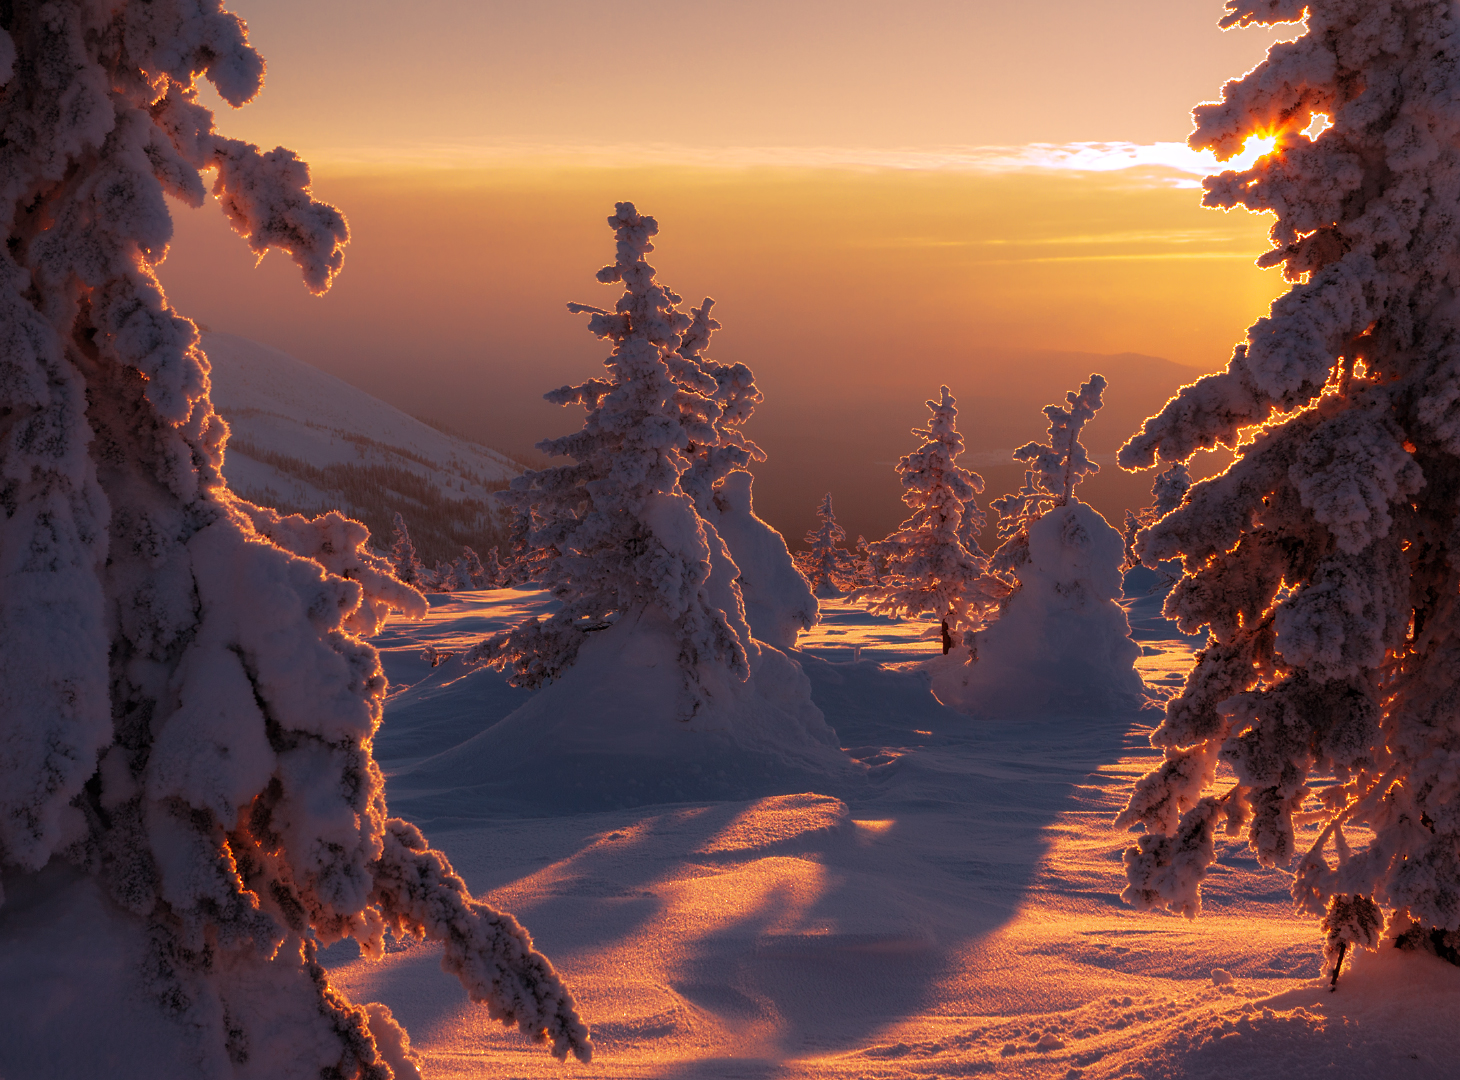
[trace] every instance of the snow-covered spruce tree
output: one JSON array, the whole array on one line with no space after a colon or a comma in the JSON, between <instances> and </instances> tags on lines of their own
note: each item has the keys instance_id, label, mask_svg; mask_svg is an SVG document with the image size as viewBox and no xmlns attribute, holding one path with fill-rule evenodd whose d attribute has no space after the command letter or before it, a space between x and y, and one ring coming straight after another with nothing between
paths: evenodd
<instances>
[{"instance_id":1,"label":"snow-covered spruce tree","mask_svg":"<svg viewBox=\"0 0 1460 1080\"><path fill-rule=\"evenodd\" d=\"M766 556L761 533L780 539L751 513L749 473L732 469L711 491L707 517L680 484L719 438L706 416L715 416L720 383L712 378L690 387L705 360L695 348L680 351L697 321L677 310L678 297L659 283L646 259L658 224L622 202L608 221L617 239L617 259L598 273L600 282L626 286L612 312L574 304L570 310L590 313L589 330L613 343L603 377L548 394L549 400L586 407L581 431L538 444L544 454L568 456L572 463L521 475L503 496L512 509L514 553L562 605L557 613L485 640L462 656L466 664L487 662L508 670L515 686L542 689L480 736L415 768L411 782L438 790L472 776L478 801L507 798L512 806L542 803L600 808L655 800L805 789L807 775L844 771L850 764L811 698L809 681L796 662L751 633L741 592L741 551ZM734 559L715 522L742 524ZM708 301L696 317L708 331ZM800 580L780 544L786 572Z\"/></svg>"},{"instance_id":2,"label":"snow-covered spruce tree","mask_svg":"<svg viewBox=\"0 0 1460 1080\"><path fill-rule=\"evenodd\" d=\"M391 552L391 559L397 577L401 582L414 587L424 587L427 574L421 563L405 522L401 514L397 512L394 516L394 534Z\"/></svg>"},{"instance_id":3,"label":"snow-covered spruce tree","mask_svg":"<svg viewBox=\"0 0 1460 1080\"><path fill-rule=\"evenodd\" d=\"M968 662L958 653L940 659L934 670L934 690L942 701L971 714L986 715L1090 714L1139 706L1146 694L1133 664L1141 649L1130 637L1129 622L1116 600L1121 593L1122 538L1100 515L1073 495L1080 479L1099 470L1080 441L1081 430L1101 406L1105 380L1098 374L1066 397L1067 407L1047 405L1048 443L1029 443L1013 452L1015 459L1030 464L1022 491L992 502L1003 518L999 532L1004 541L991 562L1018 582L991 626L970 636Z\"/></svg>"},{"instance_id":4,"label":"snow-covered spruce tree","mask_svg":"<svg viewBox=\"0 0 1460 1080\"><path fill-rule=\"evenodd\" d=\"M495 589L505 587L509 579L509 574L500 562L498 546L494 545L489 551L484 570L485 574L484 588Z\"/></svg>"},{"instance_id":5,"label":"snow-covered spruce tree","mask_svg":"<svg viewBox=\"0 0 1460 1080\"><path fill-rule=\"evenodd\" d=\"M843 596L852 585L855 574L855 560L851 552L837 544L846 538L845 530L836 522L831 493L827 492L816 511L820 525L804 535L804 542L811 546L796 555L797 565L816 597L827 598Z\"/></svg>"},{"instance_id":6,"label":"snow-covered spruce tree","mask_svg":"<svg viewBox=\"0 0 1460 1080\"><path fill-rule=\"evenodd\" d=\"M1183 505L1143 534L1136 547L1146 565L1180 556L1185 573L1168 598L1166 612L1189 632L1208 626L1212 639L1152 738L1167 760L1138 784L1120 821L1148 829L1126 856L1130 903L1197 914L1218 821L1230 835L1244 830L1263 865L1282 866L1298 857L1292 892L1298 908L1323 918L1330 966L1346 944L1375 942L1375 905L1389 909L1389 932L1405 942L1440 939L1460 931L1460 313L1460 195L1460 20L1453 4L1350 0L1231 2L1223 25L1308 20L1303 37L1273 46L1263 64L1223 89L1222 102L1198 106L1190 144L1230 157L1252 136L1276 134L1276 149L1244 172L1229 171L1206 181L1205 205L1274 212L1273 248L1259 259L1294 283L1238 345L1225 371L1187 386L1120 451L1123 467L1147 467L1220 444L1239 450L1225 474L1192 486ZM1314 807L1310 775L1331 771L1338 779L1315 796L1324 821L1307 851L1298 851L1293 814ZM1236 781L1208 796L1219 759L1231 765ZM1313 142L1303 133L1316 113L1333 124ZM1345 830L1373 830L1359 847Z\"/></svg>"},{"instance_id":7,"label":"snow-covered spruce tree","mask_svg":"<svg viewBox=\"0 0 1460 1080\"><path fill-rule=\"evenodd\" d=\"M453 574L458 590L480 590L488 587L488 573L474 549L464 545L461 555L453 563Z\"/></svg>"},{"instance_id":8,"label":"snow-covered spruce tree","mask_svg":"<svg viewBox=\"0 0 1460 1080\"><path fill-rule=\"evenodd\" d=\"M194 325L170 310L153 272L172 236L164 193L200 206L206 169L231 224L260 255L273 246L290 253L312 291L323 292L340 266L347 225L337 211L310 198L308 169L291 154L218 136L195 91L201 74L234 106L258 93L264 68L239 19L212 3L12 1L0 20L0 203L7 241L0 253L0 780L0 1007L0 1071L8 1075L372 1077L410 1074L401 1033L382 1006L355 1006L330 985L315 951L347 936L378 953L385 930L442 940L445 965L492 1014L565 1053L588 1055L587 1035L560 980L513 919L480 903L412 825L387 817L381 774L370 753L385 687L376 653L362 640L391 608L419 613L422 599L364 549L364 528L339 517L283 518L234 498L221 474L226 427L210 406L208 368ZM86 973L64 992L35 992L65 981L67 970Z\"/></svg>"},{"instance_id":9,"label":"snow-covered spruce tree","mask_svg":"<svg viewBox=\"0 0 1460 1080\"><path fill-rule=\"evenodd\" d=\"M572 665L588 633L655 607L673 622L685 679L683 706L689 716L701 706L698 666L717 663L743 681L749 674L745 645L707 593L711 552L695 501L680 488L680 477L690 469L691 429L703 444L714 439L712 424L685 425L685 416L712 414L714 380L706 376L700 390L689 389L671 375L671 366L685 379L693 362L678 352L691 319L676 308L680 298L654 279L654 270L645 260L658 224L629 203L619 203L609 221L617 241L616 262L597 273L601 283L623 282L626 289L613 312L573 303L569 311L590 313L589 332L614 344L605 376L550 392L546 399L561 405L581 404L589 411L581 431L537 444L544 454L570 457L574 463L522 474L501 497L512 506L524 548L538 552L536 579L564 605L547 620L533 620L481 644L470 657L513 669L513 685L536 687ZM697 409L687 399L698 392L704 401Z\"/></svg>"},{"instance_id":10,"label":"snow-covered spruce tree","mask_svg":"<svg viewBox=\"0 0 1460 1080\"><path fill-rule=\"evenodd\" d=\"M912 430L924 442L916 451L901 458L897 465L905 502L913 513L887 539L867 545L869 555L881 568L878 582L855 593L876 614L910 618L929 612L940 619L943 653L949 653L957 635L981 629L1010 590L1002 578L990 573L987 555L965 546L966 514L984 485L982 477L957 465L965 445L956 425L957 405L947 386L942 386L939 399L926 402L932 414L926 427Z\"/></svg>"}]
</instances>

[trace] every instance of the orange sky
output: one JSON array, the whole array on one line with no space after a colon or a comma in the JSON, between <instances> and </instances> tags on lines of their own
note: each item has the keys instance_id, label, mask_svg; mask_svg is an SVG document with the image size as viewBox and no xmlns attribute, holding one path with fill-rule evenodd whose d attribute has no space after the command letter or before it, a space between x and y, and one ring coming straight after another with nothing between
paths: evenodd
<instances>
[{"instance_id":1,"label":"orange sky","mask_svg":"<svg viewBox=\"0 0 1460 1080\"><path fill-rule=\"evenodd\" d=\"M1143 501L1151 478L1117 476L1110 452L1179 382L1224 364L1234 341L1282 288L1277 275L1251 265L1265 245L1266 218L1201 210L1192 174L1154 166L1113 171L1014 166L1060 154L977 150L980 144L1103 139L1172 143L1184 137L1190 105L1260 57L1267 38L1215 31L1220 4L1176 2L1093 5L1062 2L1013 16L997 5L910 3L892 19L885 4L641 5L626 29L621 6L579 3L423 5L411 21L376 5L237 3L270 67L264 97L242 111L220 110L220 131L287 146L315 160L316 193L344 209L353 229L344 272L324 299L308 297L287 259L271 254L259 267L212 206L177 213L178 237L161 276L176 307L206 324L278 346L418 415L434 416L494 445L517 449L577 425L579 414L542 403L542 391L595 373L606 351L563 304L613 302L592 275L612 254L606 219L617 199L631 199L662 223L654 261L663 280L693 303L710 294L723 324L711 354L751 365L767 398L749 431L772 455L757 471L757 508L794 541L809 526L817 497L830 488L848 532L882 536L902 515L891 461L913 447L908 430L943 381L958 395L972 460L996 495L1019 479L1006 450L1044 432L1039 408L1095 368L1110 377L1109 404L1086 440L1107 468L1084 492L1110 518ZM1059 359L1050 352L1139 353L1168 362ZM636 35L657 42L617 65L611 51Z\"/></svg>"},{"instance_id":2,"label":"orange sky","mask_svg":"<svg viewBox=\"0 0 1460 1080\"><path fill-rule=\"evenodd\" d=\"M231 133L270 146L281 141L317 163L340 156L378 157L418 153L480 154L501 147L541 146L806 147L923 147L1107 140L1146 142L1185 139L1190 107L1260 60L1268 43L1291 32L1217 30L1223 0L1045 0L1037 5L978 0L643 0L631 5L595 0L421 0L407 7L383 0L235 0L228 6L247 20L252 40L270 64L262 98L226 122Z\"/></svg>"}]
</instances>

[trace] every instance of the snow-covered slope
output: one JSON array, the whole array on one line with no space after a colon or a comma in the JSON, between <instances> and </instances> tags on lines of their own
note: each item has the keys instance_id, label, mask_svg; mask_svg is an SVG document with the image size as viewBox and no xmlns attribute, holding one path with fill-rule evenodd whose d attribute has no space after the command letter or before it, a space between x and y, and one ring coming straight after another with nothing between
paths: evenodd
<instances>
[{"instance_id":1,"label":"snow-covered slope","mask_svg":"<svg viewBox=\"0 0 1460 1080\"><path fill-rule=\"evenodd\" d=\"M476 893L521 915L571 983L597 1046L591 1066L562 1069L461 1003L455 982L440 970L440 947L394 941L381 961L356 958L346 945L324 955L332 980L358 1000L382 1000L406 1026L432 1080L502 1075L525 1077L840 1080L989 1076L1046 1080L1263 1080L1275 1076L1432 1080L1452 1076L1460 1009L1460 970L1427 954L1361 952L1333 994L1320 975L1320 935L1311 920L1294 916L1283 875L1260 868L1243 840L1221 837L1201 919L1135 913L1119 901L1130 834L1112 824L1133 780L1156 758L1146 739L1153 719L1119 708L1100 716L970 719L940 705L929 691L925 662L939 654L919 619L893 623L844 601L827 601L798 653L816 704L860 768L815 776L747 773L733 754L720 766L687 759L680 783L665 785L664 753L629 763L609 739L594 771L585 757L568 770L553 752L515 761L508 777L486 755L452 751L492 745L502 718L551 693L513 690L493 671L427 663L423 645L459 652L487 633L548 607L543 593L511 590L436 596L425 622L394 621L377 641L393 687L375 749L387 772L392 810L426 824ZM1167 633L1143 587L1129 605L1143 649L1135 666L1155 693L1190 667L1195 642ZM442 780L430 794L417 790L426 759Z\"/></svg>"},{"instance_id":2,"label":"snow-covered slope","mask_svg":"<svg viewBox=\"0 0 1460 1080\"><path fill-rule=\"evenodd\" d=\"M425 562L455 557L464 543L484 552L500 535L489 495L522 470L503 454L439 430L338 379L273 348L231 334L205 332L202 342L212 365L213 402L232 428L224 469L231 486L247 499L285 511L317 512L337 508L365 522L378 543L388 543L394 512L402 513Z\"/></svg>"}]
</instances>

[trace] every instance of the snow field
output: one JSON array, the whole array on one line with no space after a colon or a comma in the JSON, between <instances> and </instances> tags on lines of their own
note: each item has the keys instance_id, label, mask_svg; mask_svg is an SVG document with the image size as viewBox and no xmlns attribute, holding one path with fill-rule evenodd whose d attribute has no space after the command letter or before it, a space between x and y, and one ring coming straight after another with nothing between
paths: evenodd
<instances>
[{"instance_id":1,"label":"snow field","mask_svg":"<svg viewBox=\"0 0 1460 1080\"><path fill-rule=\"evenodd\" d=\"M505 590L436 597L424 623L393 621L376 641L395 687L374 749L387 773L390 805L425 828L479 897L515 913L567 978L594 1033L594 1063L565 1069L464 1001L433 946L397 942L379 963L357 958L348 943L325 954L332 978L353 1000L384 1002L409 1031L425 1077L952 1077L1104 1077L1447 1076L1460 1010L1460 971L1423 954L1361 953L1334 995L1319 976L1321 935L1311 920L1292 916L1284 878L1259 868L1243 842L1220 837L1201 920L1131 912L1117 898L1126 881L1119 855L1131 838L1111 824L1132 782L1156 760L1147 744L1151 715L971 721L932 696L923 663L939 651L920 621L890 622L842 601L824 603L822 624L803 636L800 658L817 703L856 767L789 788L788 777L726 770L740 788L722 797L678 799L624 783L601 808L569 791L560 802L503 791L485 810L471 775L452 788L448 765L481 767L458 752L536 695L450 660L432 669L420 654L426 644L448 652L547 607L542 593ZM1125 604L1144 654L1135 663L1153 690L1190 664L1192 643L1169 632L1141 595ZM555 791L550 757L497 758L522 792ZM438 786L424 794L410 786L434 760ZM661 777L651 757L639 778Z\"/></svg>"}]
</instances>

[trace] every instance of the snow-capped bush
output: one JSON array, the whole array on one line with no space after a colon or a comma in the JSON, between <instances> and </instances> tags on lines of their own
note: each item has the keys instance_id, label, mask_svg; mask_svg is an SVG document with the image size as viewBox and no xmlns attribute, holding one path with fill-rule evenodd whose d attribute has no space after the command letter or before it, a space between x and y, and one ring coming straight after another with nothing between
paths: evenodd
<instances>
[{"instance_id":1,"label":"snow-capped bush","mask_svg":"<svg viewBox=\"0 0 1460 1080\"><path fill-rule=\"evenodd\" d=\"M947 386L942 386L939 400L926 402L932 413L927 427L912 429L924 442L916 451L899 459L897 469L903 488L903 500L913 512L897 531L882 541L866 545L869 563L878 566L878 581L855 592L875 614L912 618L928 611L940 619L944 654L950 651L955 637L981 628L1010 590L1003 580L990 572L987 557L976 547L971 550L964 543L969 534L968 516L976 493L983 491L983 477L956 465L965 445L956 427L957 405Z\"/></svg>"},{"instance_id":2,"label":"snow-capped bush","mask_svg":"<svg viewBox=\"0 0 1460 1080\"><path fill-rule=\"evenodd\" d=\"M587 1034L562 983L514 920L479 903L413 827L387 817L381 773L370 754L386 687L374 649L362 641L392 609L419 613L423 600L365 549L365 529L337 515L287 518L237 500L221 478L226 428L210 406L208 368L194 324L171 311L153 272L173 235L164 193L199 206L207 194L200 172L214 169L213 193L254 252L287 251L316 293L339 271L347 229L340 212L310 197L308 169L287 150L268 151L214 134L212 114L196 99L201 74L234 106L258 93L264 68L237 18L212 1L90 4L13 0L0 27L11 75L0 94L0 215L8 238L0 253L0 775L0 858L7 883L29 898L29 919L95 897L131 966L123 982L153 1008L158 1058L191 1060L197 1076L390 1077L381 1047L404 1045L386 1012L354 1005L329 984L315 950L347 936L378 952L385 929L438 939L471 997L562 1054L588 1055ZM0 1029L0 1073L17 1039L65 1042L73 1060L94 1052L92 1075L158 1075L146 1060L118 1060L88 983L76 983L73 1010L9 1013Z\"/></svg>"},{"instance_id":3,"label":"snow-capped bush","mask_svg":"<svg viewBox=\"0 0 1460 1080\"><path fill-rule=\"evenodd\" d=\"M1115 598L1121 595L1122 536L1072 493L1080 479L1099 470L1079 440L1082 427L1100 409L1104 378L1094 374L1078 393L1067 393L1068 409L1052 404L1044 410L1049 421L1048 444L1032 442L1014 451L1015 459L1030 463L1022 490L992 502L1002 516L1000 535L1003 541L992 562L1018 582L992 626L971 635L969 663L946 663L934 670L934 689L941 700L966 712L983 715L1029 715L1054 712L1085 714L1139 706L1144 698L1144 686L1133 665L1141 650L1131 638L1128 620Z\"/></svg>"},{"instance_id":4,"label":"snow-capped bush","mask_svg":"<svg viewBox=\"0 0 1460 1080\"><path fill-rule=\"evenodd\" d=\"M831 493L827 492L816 511L820 523L816 529L805 533L804 542L811 547L795 554L795 563L816 597L829 598L842 596L855 585L856 569L855 555L837 544L846 538L845 530L836 522Z\"/></svg>"},{"instance_id":5,"label":"snow-capped bush","mask_svg":"<svg viewBox=\"0 0 1460 1080\"><path fill-rule=\"evenodd\" d=\"M1282 268L1293 288L1251 327L1225 370L1186 387L1121 450L1121 465L1144 468L1220 444L1237 448L1238 458L1222 476L1192 485L1183 504L1141 535L1136 550L1146 565L1180 556L1184 572L1165 609L1187 632L1208 626L1213 638L1153 737L1167 759L1138 784L1120 820L1148 829L1126 856L1131 903L1197 914L1218 821L1230 835L1243 830L1264 866L1297 863L1292 892L1299 908L1327 921L1332 965L1338 942L1373 944L1365 902L1388 908L1390 933L1405 942L1460 929L1460 612L1454 599L1460 589L1460 312L1454 301L1460 265L1455 189L1460 166L1460 24L1453 4L1316 0L1301 6L1232 0L1225 24L1295 22L1307 10L1307 33L1272 48L1263 64L1223 88L1222 101L1197 107L1191 144L1229 158L1252 136L1276 134L1276 150L1250 167L1206 180L1205 205L1273 213L1272 248L1258 263ZM1322 813L1316 840L1300 851L1293 821L1299 811ZM1236 781L1208 794L1219 760L1231 765ZM1314 141L1303 133L1317 113L1333 121ZM1325 771L1338 780L1318 791L1310 778ZM1241 430L1262 424L1253 440L1239 446Z\"/></svg>"}]
</instances>

